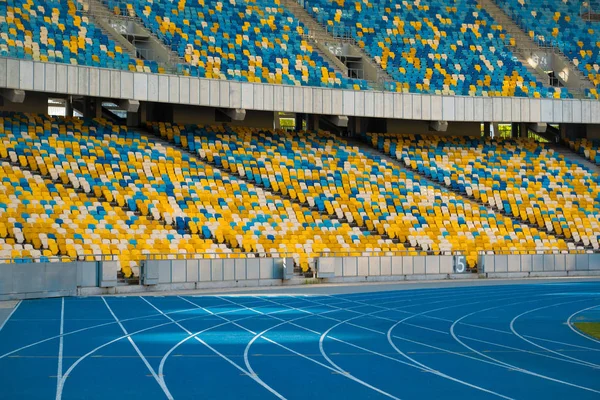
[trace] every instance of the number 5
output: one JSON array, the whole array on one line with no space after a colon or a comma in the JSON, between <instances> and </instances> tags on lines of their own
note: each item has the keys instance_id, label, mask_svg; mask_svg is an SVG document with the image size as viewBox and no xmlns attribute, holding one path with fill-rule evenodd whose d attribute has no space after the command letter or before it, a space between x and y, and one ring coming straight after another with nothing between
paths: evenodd
<instances>
[{"instance_id":1,"label":"number 5","mask_svg":"<svg viewBox=\"0 0 600 400\"><path fill-rule=\"evenodd\" d=\"M460 256L455 256L455 273L464 273L466 270L465 260L465 256L459 255Z\"/></svg>"}]
</instances>

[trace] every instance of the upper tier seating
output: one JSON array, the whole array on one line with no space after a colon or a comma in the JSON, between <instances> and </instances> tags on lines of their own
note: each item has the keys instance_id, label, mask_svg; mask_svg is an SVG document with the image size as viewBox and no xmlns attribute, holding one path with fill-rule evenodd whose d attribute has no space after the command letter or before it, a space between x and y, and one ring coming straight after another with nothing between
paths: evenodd
<instances>
[{"instance_id":1,"label":"upper tier seating","mask_svg":"<svg viewBox=\"0 0 600 400\"><path fill-rule=\"evenodd\" d=\"M600 86L600 22L587 20L581 17L582 1L576 0L507 0L498 2L499 6L529 34L531 38L539 42L556 46L578 67L581 72L593 82L597 87L587 92L589 97L598 98L598 86ZM600 12L600 9L596 8L596 12Z\"/></svg>"},{"instance_id":2,"label":"upper tier seating","mask_svg":"<svg viewBox=\"0 0 600 400\"><path fill-rule=\"evenodd\" d=\"M457 0L450 3L430 0L389 0L383 1L305 0L304 4L307 11L334 31L349 31L358 43L397 83L391 84L393 90L422 93L495 96L545 97L564 98L570 96L565 89L544 87L522 64L513 60L513 56L504 43L509 39L503 29L473 0Z\"/></svg>"},{"instance_id":3,"label":"upper tier seating","mask_svg":"<svg viewBox=\"0 0 600 400\"><path fill-rule=\"evenodd\" d=\"M58 254L75 255L88 255L108 252L121 258L122 264L139 262L147 254L192 254L196 257L212 256L219 257L218 253L245 252L263 255L289 255L305 270L313 266L315 258L322 251L358 256L366 253L404 250L404 246L342 223L323 218L319 213L273 196L267 192L194 161L185 153L157 144L138 134L100 120L85 120L54 118L32 115L6 114L2 121L0 157L50 177L61 188L50 191L65 197L63 187L68 184L84 193L72 192L87 199L93 214L106 215L119 208L141 215L142 223L127 214L126 223L109 221L95 223L96 227L82 226L72 228L82 232L67 231L61 238L66 240L76 233L83 234L92 229L98 236L83 238L91 240L73 249L58 247ZM124 233L96 229L101 223L116 226L135 225L154 226L161 230L148 241L142 232L123 237ZM0 219L8 228L8 236L16 238L14 214L21 214L17 212L10 215L0 215ZM47 216L49 226L65 225L61 210L57 210L57 215ZM136 252L122 250L124 238L137 241ZM20 203L23 190L16 189L7 196ZM101 246L114 240L118 250ZM32 238L45 232L34 231ZM35 248L36 243L26 238Z\"/></svg>"},{"instance_id":4,"label":"upper tier seating","mask_svg":"<svg viewBox=\"0 0 600 400\"><path fill-rule=\"evenodd\" d=\"M600 165L600 139L577 139L569 142L570 147L576 152L584 157L588 159L596 164Z\"/></svg>"},{"instance_id":5,"label":"upper tier seating","mask_svg":"<svg viewBox=\"0 0 600 400\"><path fill-rule=\"evenodd\" d=\"M45 62L57 62L144 72L158 72L158 65L154 62L134 59L92 23L81 11L84 7L82 0L52 0L48 1L32 0L6 0L0 2L0 56L21 58Z\"/></svg>"},{"instance_id":6,"label":"upper tier seating","mask_svg":"<svg viewBox=\"0 0 600 400\"><path fill-rule=\"evenodd\" d=\"M340 139L325 133L302 133L296 134L229 127L161 126L159 130L163 135L195 152L202 158L225 170L229 170L274 192L289 196L338 218L344 218L359 225L429 251L466 251L468 264L474 267L479 251L533 251L541 249L565 250L566 243L542 232L513 223L511 219L494 214L486 208L422 180L417 176L379 158L363 152Z\"/></svg>"},{"instance_id":7,"label":"upper tier seating","mask_svg":"<svg viewBox=\"0 0 600 400\"><path fill-rule=\"evenodd\" d=\"M373 146L394 156L408 166L447 186L471 196L487 205L502 210L533 225L573 240L577 243L598 249L600 237L600 177L540 144L530 140L484 140L476 138L457 138L408 135L404 136L380 134L371 134Z\"/></svg>"},{"instance_id":8,"label":"upper tier seating","mask_svg":"<svg viewBox=\"0 0 600 400\"><path fill-rule=\"evenodd\" d=\"M181 0L177 2L145 0L130 0L125 11L121 11L122 0L108 0L109 6L117 12L127 12L139 16L148 28L158 36L190 65L181 66L186 74L210 78L281 84L319 86L341 88L367 89L366 81L346 78L340 73L333 70L302 36L306 31L302 24L281 6L278 0L232 0L225 2L210 0L189 1Z\"/></svg>"}]
</instances>

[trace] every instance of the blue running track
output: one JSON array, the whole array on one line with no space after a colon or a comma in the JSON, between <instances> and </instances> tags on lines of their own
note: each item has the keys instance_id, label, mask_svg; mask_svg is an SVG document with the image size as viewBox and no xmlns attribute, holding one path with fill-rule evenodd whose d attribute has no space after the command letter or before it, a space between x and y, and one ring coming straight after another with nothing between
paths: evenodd
<instances>
[{"instance_id":1,"label":"blue running track","mask_svg":"<svg viewBox=\"0 0 600 400\"><path fill-rule=\"evenodd\" d=\"M0 399L270 399L438 399L493 398L516 399L600 399L600 342L573 329L571 323L583 320L600 321L600 282L456 287L337 295L273 295L61 298L22 301L0 330Z\"/></svg>"}]
</instances>

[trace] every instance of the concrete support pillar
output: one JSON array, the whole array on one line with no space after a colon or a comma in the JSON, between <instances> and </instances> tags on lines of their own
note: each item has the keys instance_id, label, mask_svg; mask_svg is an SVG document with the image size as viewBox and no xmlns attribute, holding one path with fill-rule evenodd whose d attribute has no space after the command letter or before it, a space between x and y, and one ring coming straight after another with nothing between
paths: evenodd
<instances>
[{"instance_id":1,"label":"concrete support pillar","mask_svg":"<svg viewBox=\"0 0 600 400\"><path fill-rule=\"evenodd\" d=\"M488 122L484 122L483 136L486 137L490 137L491 135L491 124Z\"/></svg>"},{"instance_id":2,"label":"concrete support pillar","mask_svg":"<svg viewBox=\"0 0 600 400\"><path fill-rule=\"evenodd\" d=\"M314 131L318 131L319 129L319 121L320 117L321 116L312 114L307 116L307 130Z\"/></svg>"},{"instance_id":3,"label":"concrete support pillar","mask_svg":"<svg viewBox=\"0 0 600 400\"><path fill-rule=\"evenodd\" d=\"M295 117L295 131L300 131L304 129L305 114L297 113Z\"/></svg>"},{"instance_id":4,"label":"concrete support pillar","mask_svg":"<svg viewBox=\"0 0 600 400\"><path fill-rule=\"evenodd\" d=\"M567 124L564 123L559 125L560 137L560 142L564 142L569 139L568 138L567 135L568 131Z\"/></svg>"},{"instance_id":5,"label":"concrete support pillar","mask_svg":"<svg viewBox=\"0 0 600 400\"><path fill-rule=\"evenodd\" d=\"M137 127L140 125L139 120L139 112L127 112L127 118L126 125L129 127Z\"/></svg>"},{"instance_id":6,"label":"concrete support pillar","mask_svg":"<svg viewBox=\"0 0 600 400\"><path fill-rule=\"evenodd\" d=\"M520 124L518 123L512 123L511 126L511 136L512 138L516 138L520 137Z\"/></svg>"},{"instance_id":7,"label":"concrete support pillar","mask_svg":"<svg viewBox=\"0 0 600 400\"><path fill-rule=\"evenodd\" d=\"M519 130L520 132L520 137L524 138L528 137L528 128L526 123L521 123L519 124L520 126Z\"/></svg>"},{"instance_id":8,"label":"concrete support pillar","mask_svg":"<svg viewBox=\"0 0 600 400\"><path fill-rule=\"evenodd\" d=\"M148 110L147 103L145 102L140 102L140 107L138 111L139 115L139 121L140 125L145 125L148 120Z\"/></svg>"},{"instance_id":9,"label":"concrete support pillar","mask_svg":"<svg viewBox=\"0 0 600 400\"><path fill-rule=\"evenodd\" d=\"M281 129L281 125L279 112L275 112L273 113L274 117L274 129L276 130Z\"/></svg>"},{"instance_id":10,"label":"concrete support pillar","mask_svg":"<svg viewBox=\"0 0 600 400\"><path fill-rule=\"evenodd\" d=\"M71 96L67 96L65 104L65 116L68 117L73 117L73 107L72 100Z\"/></svg>"},{"instance_id":11,"label":"concrete support pillar","mask_svg":"<svg viewBox=\"0 0 600 400\"><path fill-rule=\"evenodd\" d=\"M87 98L87 96L84 100L84 106L83 113L85 118L102 118L102 103L101 99L95 98Z\"/></svg>"},{"instance_id":12,"label":"concrete support pillar","mask_svg":"<svg viewBox=\"0 0 600 400\"><path fill-rule=\"evenodd\" d=\"M495 137L499 137L500 136L499 125L496 121L495 123L491 123L491 128L492 126Z\"/></svg>"}]
</instances>

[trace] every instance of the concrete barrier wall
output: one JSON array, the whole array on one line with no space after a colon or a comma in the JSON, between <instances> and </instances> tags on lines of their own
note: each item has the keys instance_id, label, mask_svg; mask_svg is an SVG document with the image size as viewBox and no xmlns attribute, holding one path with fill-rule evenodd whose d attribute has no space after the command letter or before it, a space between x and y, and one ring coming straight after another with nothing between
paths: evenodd
<instances>
[{"instance_id":1,"label":"concrete barrier wall","mask_svg":"<svg viewBox=\"0 0 600 400\"><path fill-rule=\"evenodd\" d=\"M283 279L283 260L272 258L248 258L246 259L218 259L162 260L152 261L153 267L158 268L158 284L175 283L204 282L215 282L236 281L270 279Z\"/></svg>"},{"instance_id":2,"label":"concrete barrier wall","mask_svg":"<svg viewBox=\"0 0 600 400\"><path fill-rule=\"evenodd\" d=\"M89 278L89 267L82 265L78 265L78 263L17 263L13 264L0 264L0 300L19 299L64 296L72 296L77 294L78 282L80 277L82 283L90 283Z\"/></svg>"},{"instance_id":3,"label":"concrete barrier wall","mask_svg":"<svg viewBox=\"0 0 600 400\"><path fill-rule=\"evenodd\" d=\"M373 91L361 91L238 82L161 74L151 74L92 67L7 58L0 58L0 88L63 94L220 108L286 112L427 121L490 122L516 122L579 123L600 124L600 102L588 99L543 99L508 97L481 97L451 96Z\"/></svg>"},{"instance_id":4,"label":"concrete barrier wall","mask_svg":"<svg viewBox=\"0 0 600 400\"><path fill-rule=\"evenodd\" d=\"M184 288L224 287L230 285L259 286L266 283L273 284L289 277L290 259L284 267L284 259L274 258L249 258L245 259L215 259L163 260L147 261L142 269L149 277L142 277L140 287L169 286ZM39 263L0 264L0 300L77 295L77 288L112 288L117 286L118 262ZM464 256L447 255L437 256L422 256L350 257L322 257L317 263L317 271L322 270L323 276L316 277L328 278L331 282L346 281L415 279L436 279L455 278L463 272ZM479 273L488 277L576 275L595 274L600 275L600 254L524 254L520 255L481 255L479 261ZM465 277L475 277L465 269Z\"/></svg>"},{"instance_id":5,"label":"concrete barrier wall","mask_svg":"<svg viewBox=\"0 0 600 400\"><path fill-rule=\"evenodd\" d=\"M490 274L507 273L551 273L577 271L600 271L600 253L586 253L584 254L532 254L510 255L484 255L480 256L478 264L482 273Z\"/></svg>"},{"instance_id":6,"label":"concrete barrier wall","mask_svg":"<svg viewBox=\"0 0 600 400\"><path fill-rule=\"evenodd\" d=\"M423 275L446 274L455 274L454 265L455 256L431 256L396 256L374 257L323 257L319 259L319 271L324 270L327 274L327 278L331 272L336 277L358 277L381 276Z\"/></svg>"}]
</instances>

